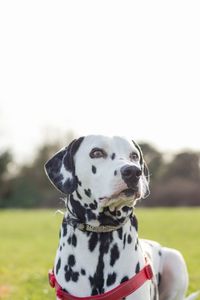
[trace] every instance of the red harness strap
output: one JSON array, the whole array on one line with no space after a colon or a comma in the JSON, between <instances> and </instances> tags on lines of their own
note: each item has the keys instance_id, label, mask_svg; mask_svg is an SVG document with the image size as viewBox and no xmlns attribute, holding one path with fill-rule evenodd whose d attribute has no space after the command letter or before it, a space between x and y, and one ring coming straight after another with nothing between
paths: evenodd
<instances>
[{"instance_id":1,"label":"red harness strap","mask_svg":"<svg viewBox=\"0 0 200 300\"><path fill-rule=\"evenodd\" d=\"M153 272L150 264L147 264L143 269L130 279L129 280L122 283L118 286L111 290L103 294L98 295L94 296L84 297L77 297L69 294L63 290L56 280L55 276L53 271L49 271L49 282L51 286L52 287L56 289L56 294L59 299L64 300L120 300L124 297L128 296L134 292L144 284L147 280L151 280L153 276Z\"/></svg>"}]
</instances>

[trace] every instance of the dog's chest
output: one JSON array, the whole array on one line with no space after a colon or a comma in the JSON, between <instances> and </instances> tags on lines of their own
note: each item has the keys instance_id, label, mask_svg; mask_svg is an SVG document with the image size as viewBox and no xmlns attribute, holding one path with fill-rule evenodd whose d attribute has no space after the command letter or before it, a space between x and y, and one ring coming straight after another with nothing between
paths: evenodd
<instances>
[{"instance_id":1,"label":"dog's chest","mask_svg":"<svg viewBox=\"0 0 200 300\"><path fill-rule=\"evenodd\" d=\"M139 245L136 228L128 221L123 227L116 231L105 233L101 233L83 232L69 225L63 224L61 230L59 246L56 256L54 268L55 273L58 283L69 293L81 297L103 293L114 288L130 278L144 266L144 257Z\"/></svg>"}]
</instances>

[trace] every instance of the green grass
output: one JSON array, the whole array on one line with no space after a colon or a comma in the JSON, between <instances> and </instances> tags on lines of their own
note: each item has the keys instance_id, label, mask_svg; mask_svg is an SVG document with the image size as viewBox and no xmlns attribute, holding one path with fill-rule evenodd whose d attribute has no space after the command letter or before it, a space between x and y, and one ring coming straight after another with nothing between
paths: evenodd
<instances>
[{"instance_id":1,"label":"green grass","mask_svg":"<svg viewBox=\"0 0 200 300\"><path fill-rule=\"evenodd\" d=\"M155 240L162 244L164 246L176 248L178 250L182 253L185 259L188 269L190 282L189 287L190 292L196 291L200 289L200 220L200 208L181 208L177 209L150 209L140 210L136 211L139 221L139 233L140 237Z\"/></svg>"},{"instance_id":2,"label":"green grass","mask_svg":"<svg viewBox=\"0 0 200 300\"><path fill-rule=\"evenodd\" d=\"M55 215L53 210L6 210L0 212L0 299L11 300L55 300L55 292L48 286L47 272L53 263L58 242L58 236L59 226L62 219L62 215ZM136 211L139 221L139 233L140 237L151 239L155 239L165 246L174 247L181 251L185 257L190 275L190 284L189 288L190 292L198 290L200 286L200 209L137 209Z\"/></svg>"},{"instance_id":3,"label":"green grass","mask_svg":"<svg viewBox=\"0 0 200 300\"><path fill-rule=\"evenodd\" d=\"M55 292L48 286L47 275L48 270L52 267L56 249L58 242L58 235L59 227L62 217L61 215L55 215L53 211L47 210L13 211L9 210L0 212L0 295L0 299L33 300L55 299Z\"/></svg>"}]
</instances>

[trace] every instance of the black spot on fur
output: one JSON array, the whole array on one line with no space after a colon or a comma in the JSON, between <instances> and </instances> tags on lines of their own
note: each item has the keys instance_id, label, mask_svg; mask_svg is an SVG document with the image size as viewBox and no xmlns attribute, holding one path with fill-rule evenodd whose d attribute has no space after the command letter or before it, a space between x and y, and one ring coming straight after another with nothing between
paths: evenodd
<instances>
[{"instance_id":1,"label":"black spot on fur","mask_svg":"<svg viewBox=\"0 0 200 300\"><path fill-rule=\"evenodd\" d=\"M132 238L130 234L129 233L128 238L127 240L130 245L132 241Z\"/></svg>"},{"instance_id":2,"label":"black spot on fur","mask_svg":"<svg viewBox=\"0 0 200 300\"><path fill-rule=\"evenodd\" d=\"M89 250L92 252L95 248L98 242L98 237L97 233L93 232L95 233L91 233L91 236L88 243Z\"/></svg>"},{"instance_id":3,"label":"black spot on fur","mask_svg":"<svg viewBox=\"0 0 200 300\"><path fill-rule=\"evenodd\" d=\"M115 283L116 279L116 274L114 271L113 273L108 275L106 284L108 285L106 286L110 286Z\"/></svg>"},{"instance_id":4,"label":"black spot on fur","mask_svg":"<svg viewBox=\"0 0 200 300\"><path fill-rule=\"evenodd\" d=\"M95 174L96 174L97 169L96 168L96 167L92 165L92 173Z\"/></svg>"},{"instance_id":5,"label":"black spot on fur","mask_svg":"<svg viewBox=\"0 0 200 300\"><path fill-rule=\"evenodd\" d=\"M78 179L78 185L81 186L82 186L81 180L80 182Z\"/></svg>"},{"instance_id":6,"label":"black spot on fur","mask_svg":"<svg viewBox=\"0 0 200 300\"><path fill-rule=\"evenodd\" d=\"M122 218L118 219L118 224L121 223L123 223L125 221L125 217L120 217Z\"/></svg>"},{"instance_id":7,"label":"black spot on fur","mask_svg":"<svg viewBox=\"0 0 200 300\"><path fill-rule=\"evenodd\" d=\"M121 282L119 283L121 283L125 282L129 280L128 276L124 276L121 280Z\"/></svg>"},{"instance_id":8,"label":"black spot on fur","mask_svg":"<svg viewBox=\"0 0 200 300\"><path fill-rule=\"evenodd\" d=\"M162 253L159 249L158 255L159 253L159 256L162 256Z\"/></svg>"},{"instance_id":9,"label":"black spot on fur","mask_svg":"<svg viewBox=\"0 0 200 300\"><path fill-rule=\"evenodd\" d=\"M61 259L60 257L56 265L56 273L57 275L61 266Z\"/></svg>"},{"instance_id":10,"label":"black spot on fur","mask_svg":"<svg viewBox=\"0 0 200 300\"><path fill-rule=\"evenodd\" d=\"M135 251L137 251L139 242L138 238L137 238L135 246Z\"/></svg>"},{"instance_id":11,"label":"black spot on fur","mask_svg":"<svg viewBox=\"0 0 200 300\"><path fill-rule=\"evenodd\" d=\"M63 236L64 238L67 234L67 227L66 220L64 217L62 224L63 234Z\"/></svg>"},{"instance_id":12,"label":"black spot on fur","mask_svg":"<svg viewBox=\"0 0 200 300\"><path fill-rule=\"evenodd\" d=\"M160 285L161 281L161 273L159 271L158 276L158 287Z\"/></svg>"},{"instance_id":13,"label":"black spot on fur","mask_svg":"<svg viewBox=\"0 0 200 300\"><path fill-rule=\"evenodd\" d=\"M117 216L120 217L121 215L121 211L117 211Z\"/></svg>"},{"instance_id":14,"label":"black spot on fur","mask_svg":"<svg viewBox=\"0 0 200 300\"><path fill-rule=\"evenodd\" d=\"M77 216L84 224L86 221L86 210L81 204L79 201L75 200L74 199L72 195L70 195L70 200L73 211L76 216L77 214Z\"/></svg>"},{"instance_id":15,"label":"black spot on fur","mask_svg":"<svg viewBox=\"0 0 200 300\"><path fill-rule=\"evenodd\" d=\"M114 171L114 176L118 175L117 174L117 170Z\"/></svg>"},{"instance_id":16,"label":"black spot on fur","mask_svg":"<svg viewBox=\"0 0 200 300\"><path fill-rule=\"evenodd\" d=\"M99 235L99 241L100 245L99 248L99 252L98 263L94 275L89 277L90 282L92 290L92 294L99 294L104 293L104 285L105 281L104 276L104 255L109 252L109 247L111 243L113 240L113 233L111 232L107 232L109 233L103 233Z\"/></svg>"},{"instance_id":17,"label":"black spot on fur","mask_svg":"<svg viewBox=\"0 0 200 300\"><path fill-rule=\"evenodd\" d=\"M86 196L90 198L91 196L91 190L89 189L86 190L85 188L84 191L86 195Z\"/></svg>"},{"instance_id":18,"label":"black spot on fur","mask_svg":"<svg viewBox=\"0 0 200 300\"><path fill-rule=\"evenodd\" d=\"M117 230L118 235L120 239L121 241L122 239L122 231L123 233L122 228L121 228Z\"/></svg>"},{"instance_id":19,"label":"black spot on fur","mask_svg":"<svg viewBox=\"0 0 200 300\"><path fill-rule=\"evenodd\" d=\"M68 265L71 267L73 267L75 264L76 263L74 255L69 255L68 260Z\"/></svg>"},{"instance_id":20,"label":"black spot on fur","mask_svg":"<svg viewBox=\"0 0 200 300\"><path fill-rule=\"evenodd\" d=\"M88 220L88 221L93 220L97 219L96 218L96 215L89 209L88 208L86 212Z\"/></svg>"},{"instance_id":21,"label":"black spot on fur","mask_svg":"<svg viewBox=\"0 0 200 300\"><path fill-rule=\"evenodd\" d=\"M138 222L136 216L133 216L131 219L131 225L136 229L134 230L138 231Z\"/></svg>"},{"instance_id":22,"label":"black spot on fur","mask_svg":"<svg viewBox=\"0 0 200 300\"><path fill-rule=\"evenodd\" d=\"M65 278L67 282L70 281L71 275L71 270L69 270L66 266L65 268Z\"/></svg>"},{"instance_id":23,"label":"black spot on fur","mask_svg":"<svg viewBox=\"0 0 200 300\"><path fill-rule=\"evenodd\" d=\"M132 210L132 208L127 206L125 206L122 208L123 212L129 212L127 211Z\"/></svg>"},{"instance_id":24,"label":"black spot on fur","mask_svg":"<svg viewBox=\"0 0 200 300\"><path fill-rule=\"evenodd\" d=\"M72 244L75 248L77 245L77 238L75 234L73 234L72 237Z\"/></svg>"},{"instance_id":25,"label":"black spot on fur","mask_svg":"<svg viewBox=\"0 0 200 300\"><path fill-rule=\"evenodd\" d=\"M89 276L90 285L93 286L94 284L94 278L91 276Z\"/></svg>"},{"instance_id":26,"label":"black spot on fur","mask_svg":"<svg viewBox=\"0 0 200 300\"><path fill-rule=\"evenodd\" d=\"M98 294L98 290L95 288L93 288L92 291L91 296L96 295Z\"/></svg>"},{"instance_id":27,"label":"black spot on fur","mask_svg":"<svg viewBox=\"0 0 200 300\"><path fill-rule=\"evenodd\" d=\"M81 273L82 275L86 275L86 271L83 269L81 269Z\"/></svg>"},{"instance_id":28,"label":"black spot on fur","mask_svg":"<svg viewBox=\"0 0 200 300\"><path fill-rule=\"evenodd\" d=\"M90 209L94 210L97 209L97 202L95 203L96 202L89 204Z\"/></svg>"},{"instance_id":29,"label":"black spot on fur","mask_svg":"<svg viewBox=\"0 0 200 300\"><path fill-rule=\"evenodd\" d=\"M81 200L82 198L78 191L76 189L76 194L79 199Z\"/></svg>"},{"instance_id":30,"label":"black spot on fur","mask_svg":"<svg viewBox=\"0 0 200 300\"><path fill-rule=\"evenodd\" d=\"M70 246L72 242L72 237L70 235L67 241Z\"/></svg>"},{"instance_id":31,"label":"black spot on fur","mask_svg":"<svg viewBox=\"0 0 200 300\"><path fill-rule=\"evenodd\" d=\"M116 155L115 153L112 153L111 158L113 161L115 159Z\"/></svg>"},{"instance_id":32,"label":"black spot on fur","mask_svg":"<svg viewBox=\"0 0 200 300\"><path fill-rule=\"evenodd\" d=\"M118 261L118 259L120 255L119 250L117 244L114 244L114 245L111 250L110 264L112 267L115 263L117 259Z\"/></svg>"},{"instance_id":33,"label":"black spot on fur","mask_svg":"<svg viewBox=\"0 0 200 300\"><path fill-rule=\"evenodd\" d=\"M77 272L72 272L72 276L70 277L72 277L72 281L77 282L79 277L79 273Z\"/></svg>"},{"instance_id":34,"label":"black spot on fur","mask_svg":"<svg viewBox=\"0 0 200 300\"><path fill-rule=\"evenodd\" d=\"M67 282L71 280L75 282L77 282L79 277L79 273L78 272L74 272L71 267L67 266L65 266L65 278Z\"/></svg>"},{"instance_id":35,"label":"black spot on fur","mask_svg":"<svg viewBox=\"0 0 200 300\"><path fill-rule=\"evenodd\" d=\"M140 269L140 263L138 262L136 266L135 272L136 274L139 273Z\"/></svg>"},{"instance_id":36,"label":"black spot on fur","mask_svg":"<svg viewBox=\"0 0 200 300\"><path fill-rule=\"evenodd\" d=\"M125 248L126 242L126 232L124 235L123 244L123 248Z\"/></svg>"}]
</instances>

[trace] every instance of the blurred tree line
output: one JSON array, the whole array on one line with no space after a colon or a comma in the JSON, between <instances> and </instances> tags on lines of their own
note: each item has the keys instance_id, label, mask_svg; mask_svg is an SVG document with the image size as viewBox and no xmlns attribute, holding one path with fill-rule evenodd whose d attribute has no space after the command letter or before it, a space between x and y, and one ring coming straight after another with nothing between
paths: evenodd
<instances>
[{"instance_id":1,"label":"blurred tree line","mask_svg":"<svg viewBox=\"0 0 200 300\"><path fill-rule=\"evenodd\" d=\"M192 151L182 152L173 155L170 160L166 158L166 154L162 153L153 146L147 143L140 143L146 161L150 171L150 189L151 193L148 198L140 202L140 206L195 206L200 205L200 153ZM44 172L44 163L56 152L63 146L59 141L52 143L45 143L37 152L33 161L20 166L14 174L9 171L10 166L14 163L12 155L9 150L0 153L0 208L33 208L50 207L63 208L64 205L62 199L63 195L61 194L51 185ZM71 132L69 133L66 140L66 145L74 138Z\"/></svg>"},{"instance_id":2,"label":"blurred tree line","mask_svg":"<svg viewBox=\"0 0 200 300\"><path fill-rule=\"evenodd\" d=\"M140 205L147 206L196 206L200 205L200 153L192 151L186 151L178 153L172 156L170 160L165 158L167 155L160 152L154 147L152 145L145 143L141 143L140 145L143 151L145 159L149 168L150 174L150 195L147 199L142 201Z\"/></svg>"}]
</instances>

